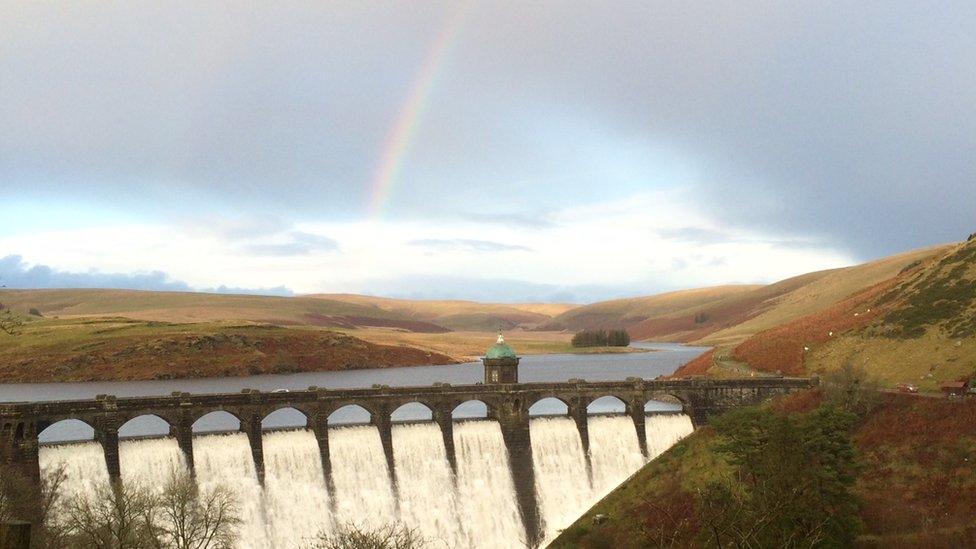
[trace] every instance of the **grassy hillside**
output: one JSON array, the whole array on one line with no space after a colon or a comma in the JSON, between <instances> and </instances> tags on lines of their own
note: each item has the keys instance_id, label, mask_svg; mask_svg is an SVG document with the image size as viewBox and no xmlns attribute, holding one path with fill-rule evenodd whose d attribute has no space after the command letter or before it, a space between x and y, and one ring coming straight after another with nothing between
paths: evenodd
<instances>
[{"instance_id":1,"label":"grassy hillside","mask_svg":"<svg viewBox=\"0 0 976 549\"><path fill-rule=\"evenodd\" d=\"M703 339L706 343L718 344L741 341L756 333L823 310L842 301L859 292L896 277L909 266L939 255L949 250L950 246L936 246L895 255L860 265L822 272L820 276L809 280L770 302L762 313L728 328L716 332Z\"/></svg>"},{"instance_id":2,"label":"grassy hillside","mask_svg":"<svg viewBox=\"0 0 976 549\"><path fill-rule=\"evenodd\" d=\"M310 296L327 300L358 305L395 314L402 317L434 324L454 330L487 331L510 330L516 328L532 328L549 320L556 315L577 307L569 304L496 304L454 300L406 300L347 294L326 294Z\"/></svg>"},{"instance_id":3,"label":"grassy hillside","mask_svg":"<svg viewBox=\"0 0 976 549\"><path fill-rule=\"evenodd\" d=\"M0 290L0 304L29 321L14 337L0 332L0 381L59 381L193 377L451 363L482 355L500 328L510 332L509 340L521 354L580 352L569 345L569 334L523 330L549 317L545 312L562 312L572 306L556 304L501 305L451 301L413 302L354 296L319 296L281 297L114 290ZM27 315L32 309L40 315Z\"/></svg>"},{"instance_id":4,"label":"grassy hillside","mask_svg":"<svg viewBox=\"0 0 976 549\"><path fill-rule=\"evenodd\" d=\"M634 339L643 340L693 342L721 346L737 344L760 332L827 309L858 293L896 276L907 267L945 252L949 247L941 246L913 251L852 267L809 273L764 286L739 285L687 290L645 297L606 301L571 309L540 325L540 329L577 331L583 329L626 328Z\"/></svg>"},{"instance_id":5,"label":"grassy hillside","mask_svg":"<svg viewBox=\"0 0 976 549\"><path fill-rule=\"evenodd\" d=\"M90 289L60 289L56 290L0 290L0 302L16 310L38 309L44 317L74 318L87 317L122 316L138 320L185 323L221 321L243 321L289 325L304 325L349 328L360 326L383 326L414 331L443 332L448 328L406 317L390 311L353 303L307 297L285 297L174 292Z\"/></svg>"},{"instance_id":6,"label":"grassy hillside","mask_svg":"<svg viewBox=\"0 0 976 549\"><path fill-rule=\"evenodd\" d=\"M621 299L601 302L575 308L561 314L539 327L544 330L568 330L625 328L629 329L650 319L666 317L682 311L694 310L710 303L720 302L733 296L750 292L761 287L750 285L732 285L679 291L644 297Z\"/></svg>"},{"instance_id":7,"label":"grassy hillside","mask_svg":"<svg viewBox=\"0 0 976 549\"><path fill-rule=\"evenodd\" d=\"M224 322L175 323L104 317L73 319L35 319L25 323L14 337L0 333L0 382L131 380L206 377L338 370L451 363L454 359L443 354L404 346L376 344L345 334L318 328L289 328L271 325L239 324Z\"/></svg>"},{"instance_id":8,"label":"grassy hillside","mask_svg":"<svg viewBox=\"0 0 976 549\"><path fill-rule=\"evenodd\" d=\"M56 290L0 290L0 302L16 310L38 309L45 317L77 318L82 317L117 316L150 321L175 322L245 321L290 325L307 325L340 328L381 327L400 329L415 332L434 333L452 330L494 331L534 327L576 306L567 304L488 304L466 301L412 301L343 294L288 297L210 294L203 293L89 289L60 289Z\"/></svg>"},{"instance_id":9,"label":"grassy hillside","mask_svg":"<svg viewBox=\"0 0 976 549\"><path fill-rule=\"evenodd\" d=\"M819 373L837 369L847 362L861 365L888 384L914 383L924 390L936 390L940 382L970 377L976 372L976 239L940 250L941 254L914 261L891 278L859 292L824 310L759 333L732 349L733 358L760 370L796 374Z\"/></svg>"},{"instance_id":10,"label":"grassy hillside","mask_svg":"<svg viewBox=\"0 0 976 549\"><path fill-rule=\"evenodd\" d=\"M884 394L879 406L858 421L852 434L861 468L853 491L859 500L859 517L863 526L857 545L864 547L962 547L976 544L976 451L976 399L953 401L906 395ZM733 467L716 451L719 441L712 430L706 427L694 433L634 475L572 525L550 546L557 548L639 548L656 546L655 532L663 528L668 534L677 534L677 547L688 546L698 529L697 492L710 481L729 478ZM777 413L805 412L821 402L818 390L791 396L774 407ZM601 525L593 521L598 513L609 516Z\"/></svg>"},{"instance_id":11,"label":"grassy hillside","mask_svg":"<svg viewBox=\"0 0 976 549\"><path fill-rule=\"evenodd\" d=\"M806 274L765 286L755 287L747 291L730 295L718 300L643 321L629 328L632 335L635 339L691 342L700 340L720 330L736 326L763 313L776 304L778 300L802 287L828 275L831 271L824 271Z\"/></svg>"}]
</instances>

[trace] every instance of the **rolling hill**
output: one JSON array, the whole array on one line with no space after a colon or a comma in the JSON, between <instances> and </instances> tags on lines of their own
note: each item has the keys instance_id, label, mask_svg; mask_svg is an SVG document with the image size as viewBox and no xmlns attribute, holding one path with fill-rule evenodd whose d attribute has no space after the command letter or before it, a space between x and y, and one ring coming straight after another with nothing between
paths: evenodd
<instances>
[{"instance_id":1,"label":"rolling hill","mask_svg":"<svg viewBox=\"0 0 976 549\"><path fill-rule=\"evenodd\" d=\"M453 363L455 359L440 353L402 345L384 345L366 341L350 335L320 328L210 322L177 323L101 317L92 318L33 320L20 327L15 336L0 335L0 382L46 382L165 379L290 373Z\"/></svg>"},{"instance_id":2,"label":"rolling hill","mask_svg":"<svg viewBox=\"0 0 976 549\"><path fill-rule=\"evenodd\" d=\"M570 309L538 327L541 330L570 330L624 328L629 330L643 322L657 318L665 318L683 311L697 310L709 304L716 303L763 287L761 286L745 285L722 286L678 291L649 296L605 301Z\"/></svg>"},{"instance_id":3,"label":"rolling hill","mask_svg":"<svg viewBox=\"0 0 976 549\"><path fill-rule=\"evenodd\" d=\"M485 331L509 330L517 328L533 328L550 320L554 316L576 308L576 305L553 303L518 304L496 304L457 300L414 300L396 299L350 294L327 294L308 296L338 302L347 303L395 314L402 317L438 325L452 330Z\"/></svg>"},{"instance_id":4,"label":"rolling hill","mask_svg":"<svg viewBox=\"0 0 976 549\"><path fill-rule=\"evenodd\" d=\"M703 339L719 345L715 351L680 369L677 375L730 375L729 365L738 365L740 375L743 368L792 375L807 375L825 373L849 364L862 367L889 387L898 383L915 384L923 390L934 391L941 382L968 378L976 374L976 237L966 242L908 253L833 273L792 294L783 306L771 308L768 313L725 330L738 335L729 337L719 332ZM846 290L870 282L874 282L824 307L813 307L809 304L815 297L822 303L828 303ZM833 292L822 287L829 282ZM794 316L816 308L812 313Z\"/></svg>"},{"instance_id":5,"label":"rolling hill","mask_svg":"<svg viewBox=\"0 0 976 549\"><path fill-rule=\"evenodd\" d=\"M422 333L439 333L456 330L489 331L531 328L575 306L564 304L488 304L466 301L412 301L344 294L287 297L123 290L85 289L58 289L54 290L0 290L0 302L14 309L25 310L35 307L45 317L55 316L69 318L117 316L147 321L178 322L242 321L275 324L285 326L305 325L338 328L390 328Z\"/></svg>"},{"instance_id":6,"label":"rolling hill","mask_svg":"<svg viewBox=\"0 0 976 549\"><path fill-rule=\"evenodd\" d=\"M850 267L809 273L764 286L747 285L725 286L674 292L652 296L599 302L570 310L541 325L540 329L563 329L567 330L625 328L635 340L694 342L722 346L742 342L758 332L822 311L847 299L856 293L891 279L908 266L945 252L949 247L942 246L913 251Z\"/></svg>"}]
</instances>

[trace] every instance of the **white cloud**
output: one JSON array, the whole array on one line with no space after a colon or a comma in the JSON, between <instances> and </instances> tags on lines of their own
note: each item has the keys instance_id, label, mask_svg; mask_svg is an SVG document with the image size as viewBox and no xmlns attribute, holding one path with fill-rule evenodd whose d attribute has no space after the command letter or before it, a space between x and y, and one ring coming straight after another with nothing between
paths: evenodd
<instances>
[{"instance_id":1,"label":"white cloud","mask_svg":"<svg viewBox=\"0 0 976 549\"><path fill-rule=\"evenodd\" d=\"M741 282L770 282L805 272L851 264L855 260L812 239L788 235L747 232L719 227L699 210L683 191L640 193L625 200L604 202L552 212L549 223L532 228L522 224L501 224L479 219L444 222L402 221L347 221L288 224L262 223L268 234L249 230L246 224L218 224L212 232L184 224L128 224L25 233L0 238L0 256L19 253L27 263L47 265L63 271L84 272L91 269L116 273L160 271L195 288L226 286L243 287L287 287L299 293L348 291L403 292L403 279L417 285L417 293L432 296L445 278L476 280L515 280L551 288L599 287L605 296L609 288L619 288L621 293L648 293L679 288ZM482 243L478 245L417 246L417 242Z\"/></svg>"}]
</instances>

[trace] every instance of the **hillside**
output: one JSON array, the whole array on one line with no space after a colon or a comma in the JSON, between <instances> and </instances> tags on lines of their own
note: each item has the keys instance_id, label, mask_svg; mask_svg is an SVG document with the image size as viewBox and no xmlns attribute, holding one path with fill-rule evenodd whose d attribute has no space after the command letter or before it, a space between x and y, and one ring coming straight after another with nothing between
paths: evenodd
<instances>
[{"instance_id":1,"label":"hillside","mask_svg":"<svg viewBox=\"0 0 976 549\"><path fill-rule=\"evenodd\" d=\"M542 329L576 330L599 328L626 328L635 340L691 342L722 346L738 343L759 332L829 308L859 292L897 276L907 266L945 252L949 248L942 246L917 250L850 267L809 273L764 286L727 286L681 291L645 297L600 302L570 310L541 325Z\"/></svg>"},{"instance_id":2,"label":"hillside","mask_svg":"<svg viewBox=\"0 0 976 549\"><path fill-rule=\"evenodd\" d=\"M520 354L582 352L569 346L569 334L528 331L523 329L550 318L545 312L562 312L572 306L557 304L501 305L451 301L413 302L356 296L309 296L289 297L88 289L0 290L0 304L28 322L15 337L0 332L0 381L61 381L193 377L453 363L479 357L494 339L496 330L510 330Z\"/></svg>"},{"instance_id":3,"label":"hillside","mask_svg":"<svg viewBox=\"0 0 976 549\"><path fill-rule=\"evenodd\" d=\"M620 299L601 302L583 306L566 311L540 326L540 330L569 330L625 328L629 330L635 326L650 319L668 317L683 311L696 310L708 304L719 302L734 296L747 293L762 287L751 285L731 285L678 291L643 297Z\"/></svg>"},{"instance_id":4,"label":"hillside","mask_svg":"<svg viewBox=\"0 0 976 549\"><path fill-rule=\"evenodd\" d=\"M554 316L573 309L576 305L555 303L515 304L496 304L457 300L412 300L396 299L350 294L325 294L308 296L333 301L358 305L395 314L402 317L433 324L454 330L485 331L511 330L517 328L533 328L549 320Z\"/></svg>"},{"instance_id":5,"label":"hillside","mask_svg":"<svg viewBox=\"0 0 976 549\"><path fill-rule=\"evenodd\" d=\"M926 390L935 390L940 382L969 377L976 372L976 238L942 250L940 254L913 262L896 275L861 291L824 310L758 333L733 349L731 357L760 370L799 374L819 373L836 369L848 362L863 366L887 383L913 383Z\"/></svg>"},{"instance_id":6,"label":"hillside","mask_svg":"<svg viewBox=\"0 0 976 549\"><path fill-rule=\"evenodd\" d=\"M976 400L952 401L914 396L885 394L877 407L854 425L852 437L861 467L853 491L859 502L858 516L863 524L857 547L964 547L976 544L976 465L970 457L976 452ZM664 546L691 546L699 529L696 493L710 481L729 477L731 469L717 451L719 441L712 428L700 429L634 475L565 530L550 547L580 549L613 547L622 549L661 546L661 536L668 538ZM775 413L802 413L820 404L819 390L793 395L774 407ZM609 518L597 525L593 518L600 513Z\"/></svg>"},{"instance_id":7,"label":"hillside","mask_svg":"<svg viewBox=\"0 0 976 549\"><path fill-rule=\"evenodd\" d=\"M19 329L16 336L0 335L0 382L136 380L255 375L453 363L451 356L405 346L379 345L349 335L316 328L287 328L273 325L237 324L221 322L174 323L103 317L94 319L31 320Z\"/></svg>"},{"instance_id":8,"label":"hillside","mask_svg":"<svg viewBox=\"0 0 976 549\"><path fill-rule=\"evenodd\" d=\"M0 302L13 309L24 310L35 307L45 317L71 318L117 316L140 320L183 323L225 321L243 321L284 325L302 325L339 328L350 328L372 326L395 328L421 332L446 332L447 328L407 317L390 311L347 302L301 296L293 297L212 294L204 293L90 289L59 289L55 290L0 290Z\"/></svg>"}]
</instances>

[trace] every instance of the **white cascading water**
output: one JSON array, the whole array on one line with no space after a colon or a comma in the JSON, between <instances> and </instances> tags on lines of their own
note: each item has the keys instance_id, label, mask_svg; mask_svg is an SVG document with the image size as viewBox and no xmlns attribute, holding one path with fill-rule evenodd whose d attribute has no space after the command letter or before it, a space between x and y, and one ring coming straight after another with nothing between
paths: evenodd
<instances>
[{"instance_id":1,"label":"white cascading water","mask_svg":"<svg viewBox=\"0 0 976 549\"><path fill-rule=\"evenodd\" d=\"M458 471L457 487L458 514L466 539L458 546L485 549L511 549L524 546L525 532L521 520L510 470L508 456L499 424L494 421L465 421L454 424L454 437Z\"/></svg>"},{"instance_id":2,"label":"white cascading water","mask_svg":"<svg viewBox=\"0 0 976 549\"><path fill-rule=\"evenodd\" d=\"M39 450L39 463L42 474L52 474L56 470L62 467L64 476L60 489L62 497L61 504L68 497L79 497L90 496L109 486L109 480L102 448L98 442L86 442L53 446L42 446Z\"/></svg>"},{"instance_id":3,"label":"white cascading water","mask_svg":"<svg viewBox=\"0 0 976 549\"><path fill-rule=\"evenodd\" d=\"M172 438L160 438L156 439L120 441L119 449L120 457L120 470L124 482L133 482L146 486L159 487L174 475L181 475L187 472L185 460L176 440Z\"/></svg>"},{"instance_id":4,"label":"white cascading water","mask_svg":"<svg viewBox=\"0 0 976 549\"><path fill-rule=\"evenodd\" d=\"M267 531L267 519L262 496L262 490L258 480L247 436L242 433L207 435L195 437L193 442L196 477L202 492L222 486L236 496L242 522L239 531L238 547L242 549L260 549L272 546Z\"/></svg>"},{"instance_id":5,"label":"white cascading water","mask_svg":"<svg viewBox=\"0 0 976 549\"><path fill-rule=\"evenodd\" d=\"M627 416L597 416L588 419L592 475L588 479L582 445L574 420L567 417L539 418L532 419L530 425L536 486L545 541L551 541L560 531L573 523L578 517L641 467L646 462L641 454L633 421ZM649 415L645 421L649 458L654 458L692 431L691 420L685 415Z\"/></svg>"},{"instance_id":6,"label":"white cascading water","mask_svg":"<svg viewBox=\"0 0 976 549\"><path fill-rule=\"evenodd\" d=\"M654 414L647 417L645 421L645 429L649 459L653 459L657 457L683 438L694 431L690 416L683 414Z\"/></svg>"},{"instance_id":7,"label":"white cascading water","mask_svg":"<svg viewBox=\"0 0 976 549\"><path fill-rule=\"evenodd\" d=\"M561 529L571 524L581 513L580 508L585 510L593 496L586 468L586 459L575 421L568 417L532 418L530 425L535 481L539 506L539 511L547 541Z\"/></svg>"},{"instance_id":8,"label":"white cascading water","mask_svg":"<svg viewBox=\"0 0 976 549\"><path fill-rule=\"evenodd\" d=\"M440 428L436 423L419 423L407 425L394 425L392 432L399 504L400 520L410 528L415 528L436 547L456 548L464 542L457 514L454 480L447 457Z\"/></svg>"},{"instance_id":9,"label":"white cascading water","mask_svg":"<svg viewBox=\"0 0 976 549\"><path fill-rule=\"evenodd\" d=\"M328 532L344 521L374 527L398 520L416 529L438 547L506 549L524 546L525 536L500 427L495 421L466 421L453 424L458 473L455 481L451 474L438 425L431 423L394 426L393 435L399 502L395 500L379 435L373 425L330 429L330 451L335 489L335 517L332 513L316 440L308 429L264 433L265 489L258 482L246 436L240 433L194 437L194 451L197 479L203 491L223 485L237 496L243 519L238 548L299 548L319 532ZM530 423L534 468L540 515L547 541L643 465L632 420L626 416L601 416L588 419L592 476L587 475L585 458L575 422L568 417L534 418ZM40 447L40 464L43 472L64 466L63 495L90 494L109 483L103 453L97 442ZM185 470L184 459L174 438L124 441L120 442L120 466L124 481L147 482L158 486L162 477ZM693 430L687 415L658 414L648 416L645 423L649 457L654 458Z\"/></svg>"},{"instance_id":10,"label":"white cascading water","mask_svg":"<svg viewBox=\"0 0 976 549\"><path fill-rule=\"evenodd\" d=\"M263 447L265 467L265 506L267 514L269 536L275 547L287 548L300 547L306 544L319 533L327 533L331 531L330 499L327 490L317 441L310 430L268 432L263 435Z\"/></svg>"},{"instance_id":11,"label":"white cascading water","mask_svg":"<svg viewBox=\"0 0 976 549\"><path fill-rule=\"evenodd\" d=\"M378 430L373 426L352 426L330 430L329 441L333 480L335 488L336 523L360 525L364 527L380 527L396 520L396 507L384 452Z\"/></svg>"},{"instance_id":12,"label":"white cascading water","mask_svg":"<svg viewBox=\"0 0 976 549\"><path fill-rule=\"evenodd\" d=\"M589 418L588 425L592 474L593 501L601 499L632 474L638 470L644 463L643 455L641 454L633 421L629 416L622 415L618 416L599 416Z\"/></svg>"}]
</instances>

